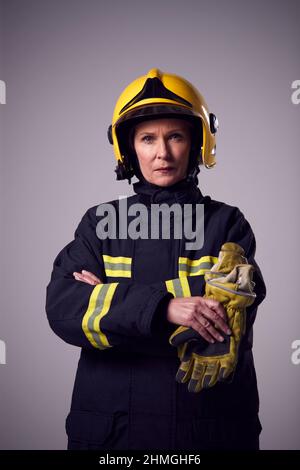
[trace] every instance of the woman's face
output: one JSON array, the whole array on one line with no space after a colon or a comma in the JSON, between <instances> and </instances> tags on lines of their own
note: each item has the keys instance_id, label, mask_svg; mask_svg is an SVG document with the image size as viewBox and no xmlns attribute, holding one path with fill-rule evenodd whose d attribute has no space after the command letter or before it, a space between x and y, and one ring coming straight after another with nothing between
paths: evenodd
<instances>
[{"instance_id":1,"label":"woman's face","mask_svg":"<svg viewBox=\"0 0 300 470\"><path fill-rule=\"evenodd\" d=\"M145 179L149 182L163 187L172 185L185 178L188 166L191 143L191 136L189 123L181 119L171 119L166 118L141 122L135 127L134 140L134 146L138 159L141 171Z\"/></svg>"}]
</instances>

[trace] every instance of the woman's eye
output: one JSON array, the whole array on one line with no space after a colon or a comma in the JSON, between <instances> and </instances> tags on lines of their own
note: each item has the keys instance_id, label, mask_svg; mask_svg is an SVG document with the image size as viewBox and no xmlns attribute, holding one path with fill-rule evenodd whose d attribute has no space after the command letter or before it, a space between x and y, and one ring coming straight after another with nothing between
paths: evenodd
<instances>
[{"instance_id":1,"label":"woman's eye","mask_svg":"<svg viewBox=\"0 0 300 470\"><path fill-rule=\"evenodd\" d=\"M151 143L153 141L153 137L149 135L145 135L142 139L143 142L147 143Z\"/></svg>"},{"instance_id":2,"label":"woman's eye","mask_svg":"<svg viewBox=\"0 0 300 470\"><path fill-rule=\"evenodd\" d=\"M179 141L177 140L182 140L183 136L182 135L178 133L173 133L175 134L170 135L170 139L176 140Z\"/></svg>"},{"instance_id":3,"label":"woman's eye","mask_svg":"<svg viewBox=\"0 0 300 470\"><path fill-rule=\"evenodd\" d=\"M182 134L175 132L177 133L171 134L168 138L169 140L182 141L184 137L183 136ZM154 142L155 138L154 136L150 135L144 135L142 138L142 142L146 143L147 144L151 144Z\"/></svg>"}]
</instances>

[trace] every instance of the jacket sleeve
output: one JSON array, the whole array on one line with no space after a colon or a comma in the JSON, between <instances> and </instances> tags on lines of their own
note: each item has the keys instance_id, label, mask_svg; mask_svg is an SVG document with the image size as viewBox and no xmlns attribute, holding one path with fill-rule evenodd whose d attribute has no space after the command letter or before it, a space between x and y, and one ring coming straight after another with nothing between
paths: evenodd
<instances>
[{"instance_id":1,"label":"jacket sleeve","mask_svg":"<svg viewBox=\"0 0 300 470\"><path fill-rule=\"evenodd\" d=\"M167 291L165 283L161 282L151 285L142 285L134 282L130 283L110 283L93 286L75 280L73 276L74 271L88 270L104 280L104 270L101 252L101 243L96 234L92 220L91 209L84 216L75 232L75 238L58 255L55 260L50 282L47 287L46 302L46 311L49 323L54 332L65 341L71 344L83 347L103 349L132 342L135 337L150 336L155 332L156 328L151 327L154 315L168 299L172 298L172 294Z\"/></svg>"}]
</instances>

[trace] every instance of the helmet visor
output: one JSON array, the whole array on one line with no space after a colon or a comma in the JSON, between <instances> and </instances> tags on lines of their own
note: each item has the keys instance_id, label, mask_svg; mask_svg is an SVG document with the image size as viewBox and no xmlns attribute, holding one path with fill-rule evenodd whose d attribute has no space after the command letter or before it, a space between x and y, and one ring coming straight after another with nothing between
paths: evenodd
<instances>
[{"instance_id":1,"label":"helmet visor","mask_svg":"<svg viewBox=\"0 0 300 470\"><path fill-rule=\"evenodd\" d=\"M169 118L173 118L193 120L196 118L201 119L198 115L195 114L192 110L178 106L174 105L161 105L145 105L139 108L136 108L123 115L116 123L116 126L124 122L131 121L133 125L144 120L160 119L164 117Z\"/></svg>"}]
</instances>

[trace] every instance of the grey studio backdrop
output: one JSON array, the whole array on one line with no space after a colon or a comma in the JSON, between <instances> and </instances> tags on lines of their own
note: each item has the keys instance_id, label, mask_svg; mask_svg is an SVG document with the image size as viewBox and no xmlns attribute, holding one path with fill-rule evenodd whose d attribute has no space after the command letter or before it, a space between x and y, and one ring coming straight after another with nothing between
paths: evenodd
<instances>
[{"instance_id":1,"label":"grey studio backdrop","mask_svg":"<svg viewBox=\"0 0 300 470\"><path fill-rule=\"evenodd\" d=\"M67 446L64 424L68 409L80 350L63 342L49 329L44 309L46 288L55 256L73 237L74 231L86 209L94 205L133 192L128 183L115 181L113 153L106 136L116 98L127 84L153 67L183 75L199 88L221 123L217 139L217 167L213 170L201 170L200 189L214 198L240 207L255 231L257 242L257 259L264 275L268 290L267 298L259 309L254 334L254 351L261 403L261 447L265 449L300 449L300 443L300 366L292 363L292 342L300 337L298 289L300 105L292 104L292 82L300 78L300 1L288 1L166 1L26 0L6 0L1 2L0 79L6 81L6 104L0 104L1 134L1 284L0 339L6 343L6 364L0 364L0 449L63 449Z\"/></svg>"}]
</instances>

